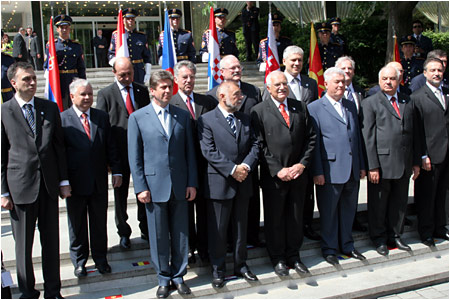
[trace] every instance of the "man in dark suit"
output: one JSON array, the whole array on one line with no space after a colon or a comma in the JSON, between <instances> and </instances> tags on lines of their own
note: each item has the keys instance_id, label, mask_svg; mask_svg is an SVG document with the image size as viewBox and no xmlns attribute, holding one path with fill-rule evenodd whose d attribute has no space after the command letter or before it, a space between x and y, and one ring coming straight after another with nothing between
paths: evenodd
<instances>
[{"instance_id":1,"label":"man in dark suit","mask_svg":"<svg viewBox=\"0 0 450 300\"><path fill-rule=\"evenodd\" d=\"M449 89L449 72L447 68L448 59L447 54L445 51L439 49L435 49L437 50L430 51L427 56L427 60L429 58L437 58L441 60L444 66L444 73L443 78L441 83L443 88ZM412 79L410 87L411 91L414 92L419 89L426 84L426 79L424 75L425 74L420 74Z\"/></svg>"},{"instance_id":2,"label":"man in dark suit","mask_svg":"<svg viewBox=\"0 0 450 300\"><path fill-rule=\"evenodd\" d=\"M188 202L196 198L197 174L194 140L192 134L191 121L188 112L169 104L173 91L173 77L168 71L160 70L152 73L150 80L150 89L152 97L151 104L131 115L129 120L128 135L128 149L130 168L133 178L135 192L139 201L145 203L148 220L151 258L158 277L159 285L157 292L157 298L166 298L169 294L169 285L171 281L181 295L191 294L190 288L184 283L183 277L186 273L188 261Z\"/></svg>"},{"instance_id":3,"label":"man in dark suit","mask_svg":"<svg viewBox=\"0 0 450 300\"><path fill-rule=\"evenodd\" d=\"M249 199L253 192L252 183L252 177L248 174L256 170L259 152L258 143L251 124L250 116L237 111L243 99L239 86L233 80L221 84L217 90L217 96L219 100L218 106L213 110L200 117L198 121L198 135L202 152L208 163L207 170L205 174L204 196L207 200L208 214L208 240L213 279L212 283L213 287L219 288L223 287L226 268L227 231L230 223L233 234L233 243L234 273L238 276L250 281L258 280L256 276L251 272L246 263L247 255L247 214Z\"/></svg>"},{"instance_id":4,"label":"man in dark suit","mask_svg":"<svg viewBox=\"0 0 450 300\"><path fill-rule=\"evenodd\" d=\"M241 81L242 73L242 68L238 59L232 55L228 55L223 58L220 63L220 70L225 82L226 81L234 81L239 85L243 98L238 110L239 111L249 115L251 108L262 101L261 93L258 87L245 82ZM258 182L258 172L251 172L251 176L253 177L253 194L250 199L248 211L248 233L247 231L248 244L255 246L264 246L264 242L259 240L260 214L260 195ZM218 101L217 94L218 85L210 91L206 94L217 101Z\"/></svg>"},{"instance_id":5,"label":"man in dark suit","mask_svg":"<svg viewBox=\"0 0 450 300\"><path fill-rule=\"evenodd\" d=\"M395 62L391 62L386 65L387 66L393 67L399 71L400 75L399 79L399 83L400 83L397 88L397 92L407 95L411 95L411 89L407 87L401 84L401 83L403 79L404 70L402 65L398 62L393 61ZM375 94L380 91L380 85L378 84L369 89L367 93L367 97L371 96Z\"/></svg>"},{"instance_id":6,"label":"man in dark suit","mask_svg":"<svg viewBox=\"0 0 450 300\"><path fill-rule=\"evenodd\" d=\"M44 298L61 298L59 247L58 193L63 199L69 196L71 190L68 180L66 158L60 117L57 105L49 101L34 96L36 92L36 77L31 64L24 62L19 62L12 65L8 71L8 77L16 91L15 97L3 104L1 108L1 197L2 208L10 210L11 222L16 248L15 252L18 283L22 298L39 298L39 291L35 289L35 280L32 259L32 249L36 224L37 219L42 249L42 269L44 281Z\"/></svg>"},{"instance_id":7,"label":"man in dark suit","mask_svg":"<svg viewBox=\"0 0 450 300\"><path fill-rule=\"evenodd\" d=\"M95 50L95 52L97 60L97 67L106 67L107 65L107 59L108 43L107 39L103 35L103 31L100 29L97 30L97 34L92 40L92 45Z\"/></svg>"},{"instance_id":8,"label":"man in dark suit","mask_svg":"<svg viewBox=\"0 0 450 300\"><path fill-rule=\"evenodd\" d=\"M34 64L35 70L42 70L43 68L43 64L42 57L43 59L41 41L39 37L37 36L36 32L33 32L33 38L31 39L30 46L30 55L32 59Z\"/></svg>"},{"instance_id":9,"label":"man in dark suit","mask_svg":"<svg viewBox=\"0 0 450 300\"><path fill-rule=\"evenodd\" d=\"M419 20L415 20L412 25L413 35L416 40L416 43L414 51L415 52L415 56L423 61L427 56L428 53L432 50L433 50L432 40L422 34L423 30L423 23Z\"/></svg>"},{"instance_id":10,"label":"man in dark suit","mask_svg":"<svg viewBox=\"0 0 450 300\"><path fill-rule=\"evenodd\" d=\"M251 1L246 1L247 5L241 10L241 18L243 29L243 33L245 40L246 47L247 53L247 61L252 61L252 46L256 55L258 54L259 30L259 8L254 6L254 3Z\"/></svg>"},{"instance_id":11,"label":"man in dark suit","mask_svg":"<svg viewBox=\"0 0 450 300\"><path fill-rule=\"evenodd\" d=\"M413 179L415 180L419 174L420 158L418 148L418 142L417 127L414 109L414 104L408 96L397 92L400 76L400 72L392 66L384 66L379 73L379 79L380 91L362 102L363 117L362 130L367 156L369 174L368 193L369 234L376 247L377 252L381 255L388 255L389 251L386 245L407 251L412 249L400 239L407 205L409 180L413 169Z\"/></svg>"},{"instance_id":12,"label":"man in dark suit","mask_svg":"<svg viewBox=\"0 0 450 300\"><path fill-rule=\"evenodd\" d=\"M448 156L449 152L448 135L449 132L448 125L449 120L448 115L448 89L442 89L441 86L444 70L444 65L438 58L428 58L424 64L424 74L427 80L426 85L411 95L411 99L414 101L417 114L421 141L422 170L414 185L415 202L417 206L418 218L418 229L420 237L423 243L429 246L435 246L433 237L443 238L448 240L448 230L445 225L448 225L446 202L448 206L449 172L449 167Z\"/></svg>"},{"instance_id":13,"label":"man in dark suit","mask_svg":"<svg viewBox=\"0 0 450 300\"><path fill-rule=\"evenodd\" d=\"M266 81L271 97L256 106L252 110L252 120L260 142L262 151L261 160L261 184L263 191L265 230L268 252L276 274L282 276L289 276L288 266L301 273L309 273L308 269L300 260L299 253L303 239L303 211L308 175L304 172L310 165L314 149L316 135L305 102L288 98L288 82L285 75L280 71L274 71L269 74Z\"/></svg>"},{"instance_id":14,"label":"man in dark suit","mask_svg":"<svg viewBox=\"0 0 450 300\"><path fill-rule=\"evenodd\" d=\"M27 62L28 60L28 52L27 47L25 41L25 29L21 27L18 32L14 37L13 42L13 57L15 58L16 62L22 61L23 62Z\"/></svg>"},{"instance_id":15,"label":"man in dark suit","mask_svg":"<svg viewBox=\"0 0 450 300\"><path fill-rule=\"evenodd\" d=\"M200 144L197 138L197 121L199 117L205 113L214 109L217 105L216 101L204 95L198 94L193 92L195 84L196 65L189 61L181 61L175 65L174 70L175 77L174 78L175 82L178 86L178 93L172 97L170 104L189 112L192 123L193 134L195 142L198 174L204 174L207 169L207 162L201 153ZM207 211L206 202L203 196L203 178L199 175L199 188L195 200L188 203L189 211L189 244L190 250L189 259L189 263L192 264L196 262L195 253L196 249L202 262L206 262L208 258Z\"/></svg>"},{"instance_id":16,"label":"man in dark suit","mask_svg":"<svg viewBox=\"0 0 450 300\"><path fill-rule=\"evenodd\" d=\"M312 168L317 194L317 201L320 214L322 244L321 242L322 253L326 261L333 265L339 264L336 254L340 252L348 256L362 260L366 258L354 247L352 235L352 226L358 202L359 180L365 177L366 173L365 168L358 114L355 103L343 97L346 90L345 72L336 67L327 69L324 74L327 94L323 97L307 106L312 118L317 137Z\"/></svg>"},{"instance_id":17,"label":"man in dark suit","mask_svg":"<svg viewBox=\"0 0 450 300\"><path fill-rule=\"evenodd\" d=\"M120 238L120 246L124 249L130 248L130 242L131 228L127 222L128 217L127 212L127 202L130 178L128 158L127 138L128 118L131 113L149 104L150 100L147 88L143 85L133 82L134 78L134 71L133 66L129 58L119 58L114 62L113 71L116 81L98 92L97 101L97 108L108 113L112 131L112 135L118 147L119 157L121 162L122 180L122 185L114 189L115 207L115 220ZM137 201L138 210L137 215L141 232L141 238L148 241L147 216L146 218L145 207L141 202Z\"/></svg>"},{"instance_id":18,"label":"man in dark suit","mask_svg":"<svg viewBox=\"0 0 450 300\"><path fill-rule=\"evenodd\" d=\"M67 154L68 174L72 189L72 196L66 199L69 229L70 245L70 256L75 269L74 274L78 277L87 276L85 265L89 256L89 249L91 249L92 257L98 270L102 274L112 272L107 260L107 219L108 197L108 165L111 169L113 188L120 187L122 180L120 172L120 162L117 154L115 141L113 141L107 113L91 108L93 101L93 92L92 87L86 79L77 79L70 84L69 88L73 106L61 114L62 125L64 132L64 140ZM88 215L89 217L89 231L88 228Z\"/></svg>"}]
</instances>

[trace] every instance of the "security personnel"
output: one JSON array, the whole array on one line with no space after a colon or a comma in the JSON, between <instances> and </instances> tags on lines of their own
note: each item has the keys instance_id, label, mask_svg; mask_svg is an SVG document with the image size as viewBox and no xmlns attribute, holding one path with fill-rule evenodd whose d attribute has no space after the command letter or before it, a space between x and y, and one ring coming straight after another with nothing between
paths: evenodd
<instances>
[{"instance_id":1,"label":"security personnel","mask_svg":"<svg viewBox=\"0 0 450 300\"><path fill-rule=\"evenodd\" d=\"M215 21L218 36L218 40L220 51L220 55L223 56L231 54L238 57L238 50L236 44L236 40L235 33L231 31L225 29L226 22L226 18L228 14L228 10L224 8L218 8L214 10ZM202 46L199 52L202 57L203 62L208 62L208 40L209 36L208 29L203 33L202 38Z\"/></svg>"},{"instance_id":2,"label":"security personnel","mask_svg":"<svg viewBox=\"0 0 450 300\"><path fill-rule=\"evenodd\" d=\"M323 22L316 24L316 29L318 33L319 39L319 50L321 55L323 70L324 71L329 68L334 67L337 59L344 54L343 48L340 44L331 42L331 23Z\"/></svg>"},{"instance_id":3,"label":"security personnel","mask_svg":"<svg viewBox=\"0 0 450 300\"><path fill-rule=\"evenodd\" d=\"M251 61L253 54L252 47L256 55L258 50L259 32L259 8L254 6L253 1L247 1L247 5L242 9L241 14L241 18L243 29L243 33L245 40L247 52L247 61Z\"/></svg>"},{"instance_id":4,"label":"security personnel","mask_svg":"<svg viewBox=\"0 0 450 300\"><path fill-rule=\"evenodd\" d=\"M194 45L192 34L190 31L179 28L180 22L180 18L182 17L182 13L180 9L172 9L168 11L168 14L173 35L173 39L176 49L177 61L188 60L194 63L196 62L195 55L196 51ZM161 57L163 53L163 49L164 31L162 31L159 36L158 57Z\"/></svg>"},{"instance_id":5,"label":"security personnel","mask_svg":"<svg viewBox=\"0 0 450 300\"><path fill-rule=\"evenodd\" d=\"M332 27L331 36L330 41L331 39L331 43L336 43L342 46L344 53L344 54L348 54L348 50L347 45L348 47L346 40L343 35L339 33L340 28L341 24L341 19L338 17L335 17L331 18L330 23Z\"/></svg>"},{"instance_id":6,"label":"security personnel","mask_svg":"<svg viewBox=\"0 0 450 300\"><path fill-rule=\"evenodd\" d=\"M412 35L408 35L401 38L400 42L403 55L401 61L404 71L403 77L405 87L409 87L413 78L418 75L423 73L423 60L418 59L414 56L414 49L416 45L416 39Z\"/></svg>"},{"instance_id":7,"label":"security personnel","mask_svg":"<svg viewBox=\"0 0 450 300\"><path fill-rule=\"evenodd\" d=\"M293 45L292 40L289 38L284 36L280 36L281 28L281 24L283 20L282 16L278 14L272 14L272 23L276 41L279 60L280 66L282 71L284 71L284 65L282 64L283 58L283 53L285 49L289 46ZM259 52L258 56L257 63L261 63L266 62L268 40L267 37L260 41L259 46Z\"/></svg>"},{"instance_id":8,"label":"security personnel","mask_svg":"<svg viewBox=\"0 0 450 300\"><path fill-rule=\"evenodd\" d=\"M148 46L147 37L144 32L140 32L135 30L136 23L135 19L138 15L137 10L131 8L123 9L123 18L125 30L127 33L127 42L130 60L131 60L134 67L134 81L143 84L149 81L151 69L150 56L150 52ZM108 53L109 63L112 66L115 60L117 30L113 32Z\"/></svg>"},{"instance_id":9,"label":"security personnel","mask_svg":"<svg viewBox=\"0 0 450 300\"><path fill-rule=\"evenodd\" d=\"M71 106L72 102L70 98L69 86L75 77L86 79L86 69L84 60L83 49L80 43L70 40L70 34L72 19L70 16L62 14L55 17L54 21L59 37L55 39L55 46L60 76L60 84L63 107L64 111ZM44 69L46 69L48 65L49 51L49 43L46 44L46 59L44 63Z\"/></svg>"},{"instance_id":10,"label":"security personnel","mask_svg":"<svg viewBox=\"0 0 450 300\"><path fill-rule=\"evenodd\" d=\"M10 55L3 52L1 52L1 103L3 103L9 100L14 96L14 92L15 92L10 82L7 77L7 71L10 65L11 65L15 62L14 58Z\"/></svg>"}]
</instances>

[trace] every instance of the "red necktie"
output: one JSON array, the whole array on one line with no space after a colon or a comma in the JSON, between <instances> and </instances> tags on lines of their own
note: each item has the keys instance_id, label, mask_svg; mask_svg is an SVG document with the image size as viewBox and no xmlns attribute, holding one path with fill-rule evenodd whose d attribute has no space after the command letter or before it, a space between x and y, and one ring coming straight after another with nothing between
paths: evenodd
<instances>
[{"instance_id":1,"label":"red necktie","mask_svg":"<svg viewBox=\"0 0 450 300\"><path fill-rule=\"evenodd\" d=\"M186 104L191 115L194 120L195 120L195 116L191 102L190 96L187 96Z\"/></svg>"},{"instance_id":2,"label":"red necktie","mask_svg":"<svg viewBox=\"0 0 450 300\"><path fill-rule=\"evenodd\" d=\"M89 139L91 139L90 130L89 119L88 121L87 115L88 114L84 113L81 115L83 120L82 124L85 131Z\"/></svg>"},{"instance_id":3,"label":"red necktie","mask_svg":"<svg viewBox=\"0 0 450 300\"><path fill-rule=\"evenodd\" d=\"M394 97L392 97L391 100L392 105L394 108L394 109L400 118L401 118L401 117L400 113L399 108L396 102L396 98Z\"/></svg>"},{"instance_id":4,"label":"red necktie","mask_svg":"<svg viewBox=\"0 0 450 300\"><path fill-rule=\"evenodd\" d=\"M280 111L288 127L290 127L290 122L289 117L285 110L285 104L283 103L282 102L279 106Z\"/></svg>"},{"instance_id":5,"label":"red necktie","mask_svg":"<svg viewBox=\"0 0 450 300\"><path fill-rule=\"evenodd\" d=\"M127 86L125 87L127 91L126 104L126 108L129 115L134 112L134 108L131 100L130 89L130 88L131 87Z\"/></svg>"}]
</instances>

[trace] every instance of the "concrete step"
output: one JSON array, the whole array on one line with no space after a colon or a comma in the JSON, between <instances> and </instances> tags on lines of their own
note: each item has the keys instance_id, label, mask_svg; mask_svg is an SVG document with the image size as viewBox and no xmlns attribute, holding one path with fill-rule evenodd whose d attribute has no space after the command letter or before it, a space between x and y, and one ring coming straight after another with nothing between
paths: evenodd
<instances>
[{"instance_id":1,"label":"concrete step","mask_svg":"<svg viewBox=\"0 0 450 300\"><path fill-rule=\"evenodd\" d=\"M321 256L319 243L307 241L301 251L302 260L311 272L310 276L302 276L291 270L290 276L285 279L281 278L274 273L264 248L249 249L248 265L259 278L259 283L249 283L241 279L231 278L223 289L217 290L210 285L211 278L209 266L197 264L188 269L188 273L184 278L193 291L192 297L201 298L212 298L249 297L253 294L274 295L271 291L287 285L289 289L303 285L322 285L322 281L329 282L336 282L336 278L352 278L371 275L370 273L387 268L400 269L413 263L427 259L432 262L428 269L433 269L433 274L428 274L424 277L416 274L412 280L416 282L448 278L448 242L439 240L436 247L431 249L420 242L415 231L409 231L404 234L404 239L412 248L411 252L392 250L387 258L377 254L366 234L355 237L355 245L367 258L366 262L342 257L341 265L336 268L325 262ZM77 279L73 274L73 265L65 263L61 264L62 293L65 297L74 298L101 298L109 296L121 295L130 298L154 298L157 286L157 278L151 265L132 266L140 261L138 257L127 257L128 252L123 252L121 260L110 260L113 272L107 275L100 275L88 262L88 270L93 272L83 279ZM336 286L320 297L315 296L310 298L354 298L356 294L365 297L374 294L373 287L361 289L356 286L352 289L348 288L343 290ZM38 266L36 266L36 288L42 289L42 275ZM376 281L381 288L392 274L387 273ZM142 251L141 261L149 261L149 252L145 253L144 249L129 251L129 252ZM227 256L227 269L232 270L232 256ZM175 292L170 296L174 298L182 298ZM391 285L391 289L399 286ZM12 289L15 294L18 289Z\"/></svg>"}]
</instances>

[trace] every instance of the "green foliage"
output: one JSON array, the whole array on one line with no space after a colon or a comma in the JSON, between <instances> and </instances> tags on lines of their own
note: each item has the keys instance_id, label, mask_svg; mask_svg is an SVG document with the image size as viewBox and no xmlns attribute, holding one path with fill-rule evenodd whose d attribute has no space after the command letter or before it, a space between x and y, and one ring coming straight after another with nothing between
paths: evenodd
<instances>
[{"instance_id":1,"label":"green foliage","mask_svg":"<svg viewBox=\"0 0 450 300\"><path fill-rule=\"evenodd\" d=\"M207 16L209 17L210 9L210 7L214 7L215 1L208 1L204 7L202 9L202 15Z\"/></svg>"},{"instance_id":2,"label":"green foliage","mask_svg":"<svg viewBox=\"0 0 450 300\"><path fill-rule=\"evenodd\" d=\"M449 44L449 32L434 32L430 30L428 30L423 32L423 35L428 37L431 38L433 45L434 49L440 49L447 52L448 54Z\"/></svg>"},{"instance_id":3,"label":"green foliage","mask_svg":"<svg viewBox=\"0 0 450 300\"><path fill-rule=\"evenodd\" d=\"M244 61L246 61L246 46L242 26L235 31L236 39L236 45L238 49L239 55L239 57L238 57L241 62Z\"/></svg>"}]
</instances>

